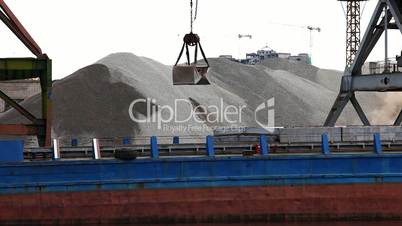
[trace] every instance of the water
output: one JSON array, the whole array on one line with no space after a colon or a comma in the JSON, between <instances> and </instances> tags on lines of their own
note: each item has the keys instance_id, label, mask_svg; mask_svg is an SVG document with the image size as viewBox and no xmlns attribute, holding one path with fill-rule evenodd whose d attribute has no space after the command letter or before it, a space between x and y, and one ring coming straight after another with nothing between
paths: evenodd
<instances>
[{"instance_id":1,"label":"water","mask_svg":"<svg viewBox=\"0 0 402 226\"><path fill-rule=\"evenodd\" d=\"M373 222L359 222L355 221L353 222L330 222L308 223L256 223L222 224L169 224L147 225L125 225L128 226L402 226L402 221L398 222L385 221L377 222L371 221ZM107 225L110 226L123 226L121 225Z\"/></svg>"}]
</instances>

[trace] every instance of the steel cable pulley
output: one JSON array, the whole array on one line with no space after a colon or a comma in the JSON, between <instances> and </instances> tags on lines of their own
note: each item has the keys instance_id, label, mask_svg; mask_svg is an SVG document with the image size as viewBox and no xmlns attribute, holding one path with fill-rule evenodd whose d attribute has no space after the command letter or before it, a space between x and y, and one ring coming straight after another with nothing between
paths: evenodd
<instances>
[{"instance_id":1,"label":"steel cable pulley","mask_svg":"<svg viewBox=\"0 0 402 226\"><path fill-rule=\"evenodd\" d=\"M195 7L195 12L193 9L193 0L190 0L190 33L186 34L183 39L183 45L180 52L179 56L173 68L173 85L201 85L210 84L206 77L209 67L209 63L206 57L201 45L199 36L193 33L193 28L194 22L197 18L198 12L198 0L196 0ZM204 60L206 65L198 65L198 51L200 51ZM178 65L179 62L184 52L186 49L186 65ZM190 56L190 47L194 47L194 63L191 63Z\"/></svg>"}]
</instances>

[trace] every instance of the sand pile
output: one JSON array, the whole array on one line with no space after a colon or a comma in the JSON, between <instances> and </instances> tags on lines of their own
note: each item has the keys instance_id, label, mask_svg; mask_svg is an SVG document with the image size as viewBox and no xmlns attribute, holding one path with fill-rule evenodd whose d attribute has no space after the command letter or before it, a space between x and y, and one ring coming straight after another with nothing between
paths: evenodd
<instances>
[{"instance_id":1,"label":"sand pile","mask_svg":"<svg viewBox=\"0 0 402 226\"><path fill-rule=\"evenodd\" d=\"M252 127L261 126L256 122L254 113L257 107L271 98L275 98L275 125L288 127L293 126L322 125L329 110L338 92L341 73L336 71L324 70L308 65L280 60L270 60L255 66L244 65L224 59L210 59L211 68L209 78L212 85L208 86L173 86L171 79L171 67L159 63L150 59L127 53L118 53L107 56L96 63L78 71L60 81L55 82L53 94L54 108L54 137L135 137L155 135L162 136L182 135L180 136L210 134L215 127L245 126ZM130 117L130 105L134 100L152 98L157 101L149 105L158 111L149 112L145 103L137 104L132 112L136 118L144 119L148 115L155 117L169 118L170 112L161 110L162 106L175 106L175 100L187 100L186 104L179 105L175 116L179 119L187 118L190 112L194 110L200 114L184 123L178 123L173 120L162 124L134 122ZM233 123L226 120L219 120L221 115L214 115L211 109L206 112L200 111L199 105L206 106L216 105L220 108L224 108L230 105L239 106L247 106L242 109L241 119ZM38 95L22 103L39 117L40 113L40 99ZM358 124L358 118L352 110L348 109L340 120L340 124ZM12 110L1 116L2 122L15 123L25 121ZM358 97L364 107L380 100L375 96L369 97ZM262 111L257 114L258 120L263 123L267 121L267 113ZM203 123L196 122L209 116L209 122Z\"/></svg>"}]
</instances>

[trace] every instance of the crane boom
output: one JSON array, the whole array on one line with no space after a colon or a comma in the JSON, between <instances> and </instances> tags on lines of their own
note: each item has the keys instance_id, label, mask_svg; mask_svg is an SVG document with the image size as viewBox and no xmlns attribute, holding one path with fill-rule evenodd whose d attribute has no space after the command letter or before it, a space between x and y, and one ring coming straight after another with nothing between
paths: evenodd
<instances>
[{"instance_id":1,"label":"crane boom","mask_svg":"<svg viewBox=\"0 0 402 226\"><path fill-rule=\"evenodd\" d=\"M238 37L239 39L246 38L252 39L252 35L248 34L238 34Z\"/></svg>"},{"instance_id":2,"label":"crane boom","mask_svg":"<svg viewBox=\"0 0 402 226\"><path fill-rule=\"evenodd\" d=\"M311 31L314 31L321 32L321 28L319 27L317 27L307 26L307 29Z\"/></svg>"},{"instance_id":3,"label":"crane boom","mask_svg":"<svg viewBox=\"0 0 402 226\"><path fill-rule=\"evenodd\" d=\"M0 18L3 22L20 40L35 56L39 58L43 58L45 56L39 46L20 22L11 10L7 5L4 0L0 0Z\"/></svg>"}]
</instances>

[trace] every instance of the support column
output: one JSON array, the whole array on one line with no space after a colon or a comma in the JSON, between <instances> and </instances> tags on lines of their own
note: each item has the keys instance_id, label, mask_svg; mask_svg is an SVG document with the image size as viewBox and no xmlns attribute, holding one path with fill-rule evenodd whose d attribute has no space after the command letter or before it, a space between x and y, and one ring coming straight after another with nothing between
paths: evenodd
<instances>
[{"instance_id":1,"label":"support column","mask_svg":"<svg viewBox=\"0 0 402 226\"><path fill-rule=\"evenodd\" d=\"M331 127L335 126L336 123L342 112L349 101L351 96L352 96L352 93L340 93L337 98L332 107L324 124L325 127Z\"/></svg>"},{"instance_id":2,"label":"support column","mask_svg":"<svg viewBox=\"0 0 402 226\"><path fill-rule=\"evenodd\" d=\"M375 133L373 136L374 142L374 150L376 154L382 154L382 149L381 138L379 133Z\"/></svg>"},{"instance_id":3,"label":"support column","mask_svg":"<svg viewBox=\"0 0 402 226\"><path fill-rule=\"evenodd\" d=\"M269 150L268 137L265 135L260 135L260 151L262 156L265 156L269 154Z\"/></svg>"},{"instance_id":4,"label":"support column","mask_svg":"<svg viewBox=\"0 0 402 226\"><path fill-rule=\"evenodd\" d=\"M152 136L150 141L151 151L151 158L154 159L158 159L159 157L159 152L157 138L156 136Z\"/></svg>"},{"instance_id":5,"label":"support column","mask_svg":"<svg viewBox=\"0 0 402 226\"><path fill-rule=\"evenodd\" d=\"M207 156L209 157L213 157L215 156L214 143L214 137L212 136L207 136L206 139L206 144Z\"/></svg>"},{"instance_id":6,"label":"support column","mask_svg":"<svg viewBox=\"0 0 402 226\"><path fill-rule=\"evenodd\" d=\"M45 120L45 124L44 139L42 142L41 146L49 147L51 144L51 140L52 118L52 61L48 58L46 64L46 68L43 72L40 77L40 80L42 92L42 119Z\"/></svg>"},{"instance_id":7,"label":"support column","mask_svg":"<svg viewBox=\"0 0 402 226\"><path fill-rule=\"evenodd\" d=\"M59 140L57 139L53 139L53 160L59 160L61 157L60 151Z\"/></svg>"},{"instance_id":8,"label":"support column","mask_svg":"<svg viewBox=\"0 0 402 226\"><path fill-rule=\"evenodd\" d=\"M331 153L329 145L329 140L328 135L329 134L326 133L322 134L322 153L325 155L330 155Z\"/></svg>"},{"instance_id":9,"label":"support column","mask_svg":"<svg viewBox=\"0 0 402 226\"><path fill-rule=\"evenodd\" d=\"M350 99L352 104L356 111L360 119L364 126L370 126L370 123L364 112L355 96L354 92Z\"/></svg>"},{"instance_id":10,"label":"support column","mask_svg":"<svg viewBox=\"0 0 402 226\"><path fill-rule=\"evenodd\" d=\"M402 122L402 110L401 110L395 122L394 121L394 126L400 126Z\"/></svg>"},{"instance_id":11,"label":"support column","mask_svg":"<svg viewBox=\"0 0 402 226\"><path fill-rule=\"evenodd\" d=\"M101 159L101 154L99 140L95 138L93 140L93 157L96 161L97 160Z\"/></svg>"}]
</instances>

